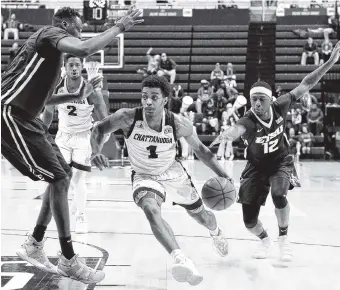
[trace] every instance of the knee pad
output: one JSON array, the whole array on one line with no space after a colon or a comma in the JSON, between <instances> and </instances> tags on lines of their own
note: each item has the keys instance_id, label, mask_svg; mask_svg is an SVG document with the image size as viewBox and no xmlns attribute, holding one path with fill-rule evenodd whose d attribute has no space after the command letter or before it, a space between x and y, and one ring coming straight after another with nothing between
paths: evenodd
<instances>
[{"instance_id":1,"label":"knee pad","mask_svg":"<svg viewBox=\"0 0 340 290\"><path fill-rule=\"evenodd\" d=\"M285 193L284 195L282 194L272 194L272 197L274 205L276 208L281 209L285 207L286 207L286 206L288 202Z\"/></svg>"}]
</instances>

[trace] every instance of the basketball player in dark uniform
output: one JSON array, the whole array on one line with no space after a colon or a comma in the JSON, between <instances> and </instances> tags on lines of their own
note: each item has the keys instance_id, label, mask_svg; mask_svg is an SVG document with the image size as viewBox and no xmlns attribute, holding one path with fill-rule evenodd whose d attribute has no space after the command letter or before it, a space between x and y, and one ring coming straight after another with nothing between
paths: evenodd
<instances>
[{"instance_id":1,"label":"basketball player in dark uniform","mask_svg":"<svg viewBox=\"0 0 340 290\"><path fill-rule=\"evenodd\" d=\"M246 228L252 233L261 239L260 246L252 258L265 259L271 242L258 217L261 205L264 205L270 190L275 208L279 229L278 243L280 250L280 260L285 261L292 261L292 253L287 236L290 208L286 197L289 189L299 185L294 166L292 157L288 155L289 143L284 133L286 128L286 117L293 104L307 92L312 89L339 59L340 43L339 41L333 50L329 60L304 78L300 85L290 92L279 97L276 101L272 103L272 92L270 87L267 83L259 81L252 86L250 93L251 109L234 125L221 134L211 145L218 144L222 139L233 140L242 137L246 145L245 154L248 162L241 176L241 183L238 202L242 204L243 218Z\"/></svg>"},{"instance_id":2,"label":"basketball player in dark uniform","mask_svg":"<svg viewBox=\"0 0 340 290\"><path fill-rule=\"evenodd\" d=\"M80 41L82 26L79 14L73 9L66 7L57 11L53 19L53 26L45 26L32 35L18 51L14 59L3 75L1 86L1 119L2 123L1 138L1 154L24 175L35 181L42 180L49 183L43 198L42 207L33 233L17 252L21 258L44 270L62 275L86 283L96 283L104 279L104 271L95 271L82 263L74 252L71 240L68 201L67 195L71 173L70 169L39 117L46 104L54 105L75 100L85 99L101 81L100 77L95 78L86 85L76 94L51 95L59 77L62 63L62 53L69 53L76 56L85 57L92 54L108 45L114 37L142 21L137 19L141 13L137 10L132 10L118 21L116 25L97 36L85 41ZM57 268L50 263L43 249L44 233L53 215L56 221L62 253Z\"/></svg>"}]
</instances>

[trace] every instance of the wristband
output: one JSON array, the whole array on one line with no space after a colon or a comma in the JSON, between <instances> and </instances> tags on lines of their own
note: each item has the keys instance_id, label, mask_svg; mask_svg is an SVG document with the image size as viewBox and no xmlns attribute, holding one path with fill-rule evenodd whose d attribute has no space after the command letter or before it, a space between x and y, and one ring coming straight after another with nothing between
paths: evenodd
<instances>
[{"instance_id":1,"label":"wristband","mask_svg":"<svg viewBox=\"0 0 340 290\"><path fill-rule=\"evenodd\" d=\"M116 26L120 28L121 32L124 32L125 31L125 27L123 23L119 22L118 23L117 21Z\"/></svg>"}]
</instances>

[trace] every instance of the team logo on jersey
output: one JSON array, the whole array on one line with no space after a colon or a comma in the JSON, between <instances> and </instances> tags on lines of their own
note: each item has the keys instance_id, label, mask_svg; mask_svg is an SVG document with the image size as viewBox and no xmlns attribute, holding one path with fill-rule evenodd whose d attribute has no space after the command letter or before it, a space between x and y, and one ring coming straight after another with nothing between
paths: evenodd
<instances>
[{"instance_id":1,"label":"team logo on jersey","mask_svg":"<svg viewBox=\"0 0 340 290\"><path fill-rule=\"evenodd\" d=\"M277 124L280 124L283 120L282 116L281 118L280 116L276 121Z\"/></svg>"},{"instance_id":2,"label":"team logo on jersey","mask_svg":"<svg viewBox=\"0 0 340 290\"><path fill-rule=\"evenodd\" d=\"M169 126L167 127L165 127L164 130L164 134L172 134L173 132L173 128Z\"/></svg>"},{"instance_id":3,"label":"team logo on jersey","mask_svg":"<svg viewBox=\"0 0 340 290\"><path fill-rule=\"evenodd\" d=\"M273 139L279 135L283 132L283 125L282 125L279 127L273 132L265 136L260 137L256 137L256 139L255 143L257 143L261 144L269 142L272 138Z\"/></svg>"},{"instance_id":4,"label":"team logo on jersey","mask_svg":"<svg viewBox=\"0 0 340 290\"><path fill-rule=\"evenodd\" d=\"M137 128L143 129L144 125L143 127L143 122L141 121L137 121L135 125Z\"/></svg>"}]
</instances>

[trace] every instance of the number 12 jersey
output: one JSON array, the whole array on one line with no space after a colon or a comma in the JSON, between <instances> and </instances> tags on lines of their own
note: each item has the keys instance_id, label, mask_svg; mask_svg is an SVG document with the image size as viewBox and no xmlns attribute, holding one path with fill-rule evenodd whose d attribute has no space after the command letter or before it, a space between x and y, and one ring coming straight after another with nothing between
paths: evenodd
<instances>
[{"instance_id":1,"label":"number 12 jersey","mask_svg":"<svg viewBox=\"0 0 340 290\"><path fill-rule=\"evenodd\" d=\"M291 107L294 97L291 93L287 93L276 100L270 107L271 114L271 118L265 121L261 120L251 108L237 123L245 127L246 129L246 133L242 138L246 146L245 153L245 158L257 168L263 170L272 170L278 162L284 159L288 154L289 142L285 133L286 129L286 122L287 114Z\"/></svg>"}]
</instances>

